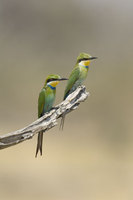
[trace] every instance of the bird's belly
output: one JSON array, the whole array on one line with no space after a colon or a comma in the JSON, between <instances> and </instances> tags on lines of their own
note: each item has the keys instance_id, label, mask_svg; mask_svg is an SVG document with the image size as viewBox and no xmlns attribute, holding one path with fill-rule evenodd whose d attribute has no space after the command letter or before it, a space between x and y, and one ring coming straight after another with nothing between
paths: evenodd
<instances>
[{"instance_id":1,"label":"bird's belly","mask_svg":"<svg viewBox=\"0 0 133 200\"><path fill-rule=\"evenodd\" d=\"M73 86L71 90L71 92L72 92L77 89L77 86L78 88L81 84L82 86L83 80L77 80Z\"/></svg>"},{"instance_id":2,"label":"bird's belly","mask_svg":"<svg viewBox=\"0 0 133 200\"><path fill-rule=\"evenodd\" d=\"M52 95L48 95L46 99L46 101L44 107L44 111L46 112L50 111L53 106L55 98L54 95L50 94Z\"/></svg>"}]
</instances>

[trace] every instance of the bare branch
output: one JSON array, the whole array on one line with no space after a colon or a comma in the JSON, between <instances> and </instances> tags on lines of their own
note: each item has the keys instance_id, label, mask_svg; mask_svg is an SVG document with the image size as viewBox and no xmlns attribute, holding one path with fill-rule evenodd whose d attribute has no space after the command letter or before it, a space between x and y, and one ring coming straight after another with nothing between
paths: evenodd
<instances>
[{"instance_id":1,"label":"bare branch","mask_svg":"<svg viewBox=\"0 0 133 200\"><path fill-rule=\"evenodd\" d=\"M2 149L15 145L28 139L30 139L37 133L42 130L45 132L50 129L56 125L57 125L57 119L66 114L76 109L78 109L77 108L81 102L85 101L86 99L89 95L89 93L85 91L85 86L80 86L71 94L67 97L65 101L61 102L60 104L55 107L50 111L40 118L36 120L36 121L24 128L16 131L14 132L8 133L0 136L0 149Z\"/></svg>"}]
</instances>

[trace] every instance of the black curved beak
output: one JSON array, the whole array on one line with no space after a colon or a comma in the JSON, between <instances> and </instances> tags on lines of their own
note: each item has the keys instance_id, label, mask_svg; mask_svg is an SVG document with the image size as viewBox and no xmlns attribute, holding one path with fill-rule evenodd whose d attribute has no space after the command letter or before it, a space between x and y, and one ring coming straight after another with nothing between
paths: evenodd
<instances>
[{"instance_id":1,"label":"black curved beak","mask_svg":"<svg viewBox=\"0 0 133 200\"><path fill-rule=\"evenodd\" d=\"M99 58L97 57L90 57L89 60L93 60Z\"/></svg>"},{"instance_id":2,"label":"black curved beak","mask_svg":"<svg viewBox=\"0 0 133 200\"><path fill-rule=\"evenodd\" d=\"M66 78L60 78L62 79L58 79L58 81L69 80Z\"/></svg>"}]
</instances>

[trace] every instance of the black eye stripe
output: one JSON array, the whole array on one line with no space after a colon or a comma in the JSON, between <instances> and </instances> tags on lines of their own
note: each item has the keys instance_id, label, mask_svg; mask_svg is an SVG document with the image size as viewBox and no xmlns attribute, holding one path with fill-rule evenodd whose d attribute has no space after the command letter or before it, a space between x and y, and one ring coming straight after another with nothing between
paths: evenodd
<instances>
[{"instance_id":1,"label":"black eye stripe","mask_svg":"<svg viewBox=\"0 0 133 200\"><path fill-rule=\"evenodd\" d=\"M58 79L51 78L47 80L47 83L53 81L57 81Z\"/></svg>"},{"instance_id":2,"label":"black eye stripe","mask_svg":"<svg viewBox=\"0 0 133 200\"><path fill-rule=\"evenodd\" d=\"M82 61L89 60L89 58L81 58L83 59L79 59L78 62L78 63Z\"/></svg>"}]
</instances>

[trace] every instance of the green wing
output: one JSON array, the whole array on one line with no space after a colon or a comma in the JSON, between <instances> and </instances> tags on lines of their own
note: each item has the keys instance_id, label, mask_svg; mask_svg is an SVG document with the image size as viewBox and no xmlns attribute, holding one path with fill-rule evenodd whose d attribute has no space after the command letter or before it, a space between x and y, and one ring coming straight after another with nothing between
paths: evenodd
<instances>
[{"instance_id":1,"label":"green wing","mask_svg":"<svg viewBox=\"0 0 133 200\"><path fill-rule=\"evenodd\" d=\"M80 73L79 67L75 67L72 71L72 73L70 75L69 79L67 83L66 89L65 90L64 99L66 99L66 98L69 94L70 91L77 80L79 79Z\"/></svg>"},{"instance_id":2,"label":"green wing","mask_svg":"<svg viewBox=\"0 0 133 200\"><path fill-rule=\"evenodd\" d=\"M38 118L42 116L44 114L44 110L45 98L45 89L42 89L39 95L38 102Z\"/></svg>"}]
</instances>

